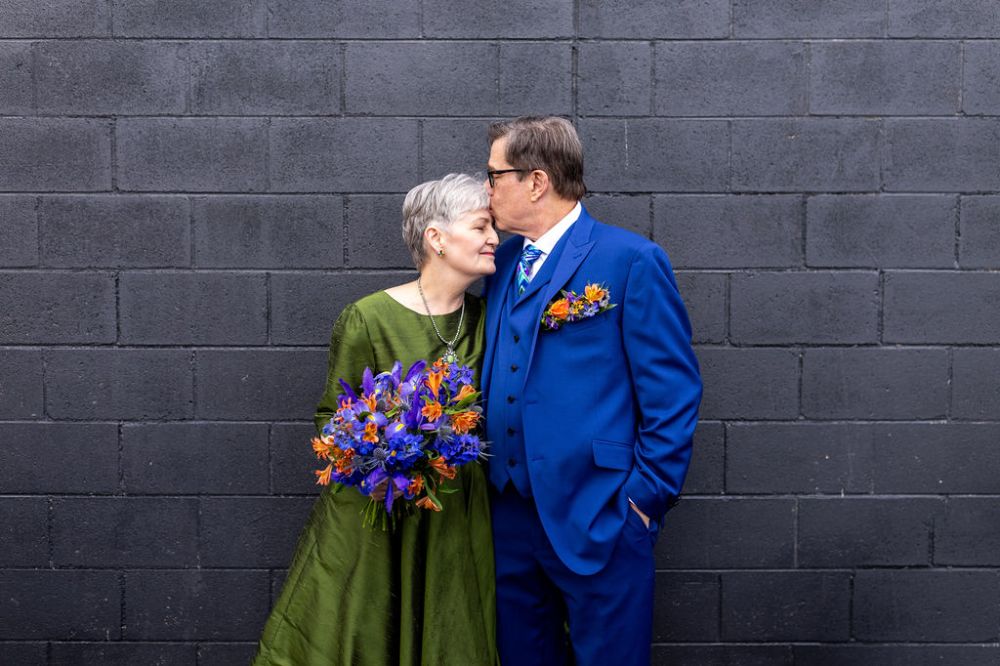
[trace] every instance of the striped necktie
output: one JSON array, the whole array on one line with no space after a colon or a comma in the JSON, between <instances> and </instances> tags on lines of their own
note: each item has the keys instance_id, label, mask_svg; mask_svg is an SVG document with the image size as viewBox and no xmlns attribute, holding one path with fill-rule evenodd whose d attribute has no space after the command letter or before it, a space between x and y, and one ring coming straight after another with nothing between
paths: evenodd
<instances>
[{"instance_id":1,"label":"striped necktie","mask_svg":"<svg viewBox=\"0 0 1000 666\"><path fill-rule=\"evenodd\" d=\"M529 243L523 250L517 267L516 276L516 284L519 295L523 294L530 279L533 263L541 256L542 251Z\"/></svg>"}]
</instances>

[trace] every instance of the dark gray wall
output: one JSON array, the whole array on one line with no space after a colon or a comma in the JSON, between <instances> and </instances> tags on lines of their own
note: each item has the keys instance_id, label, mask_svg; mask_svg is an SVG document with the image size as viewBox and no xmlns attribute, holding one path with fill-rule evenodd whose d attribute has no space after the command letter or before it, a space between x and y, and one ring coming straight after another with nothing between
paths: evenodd
<instances>
[{"instance_id":1,"label":"dark gray wall","mask_svg":"<svg viewBox=\"0 0 1000 666\"><path fill-rule=\"evenodd\" d=\"M591 211L660 242L671 254L693 321L707 389L686 498L670 516L658 549L657 664L997 664L1000 654L1000 122L1000 18L994 0L578 0L574 2L419 0L0 0L0 644L3 664L240 664L248 659L312 498L309 418L323 381L328 328L344 303L408 275L397 229L401 193L422 180L485 164L487 120L525 113L562 113L575 119L586 144Z\"/></svg>"}]
</instances>

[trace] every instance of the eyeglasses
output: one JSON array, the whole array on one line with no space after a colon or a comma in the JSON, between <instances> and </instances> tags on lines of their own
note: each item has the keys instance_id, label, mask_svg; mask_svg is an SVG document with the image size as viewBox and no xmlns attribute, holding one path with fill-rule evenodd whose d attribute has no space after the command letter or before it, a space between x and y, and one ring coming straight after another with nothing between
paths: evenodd
<instances>
[{"instance_id":1,"label":"eyeglasses","mask_svg":"<svg viewBox=\"0 0 1000 666\"><path fill-rule=\"evenodd\" d=\"M517 172L525 172L530 170L524 169L510 168L512 169L493 170L489 170L486 172L489 184L491 188L495 187L495 177L506 173Z\"/></svg>"}]
</instances>

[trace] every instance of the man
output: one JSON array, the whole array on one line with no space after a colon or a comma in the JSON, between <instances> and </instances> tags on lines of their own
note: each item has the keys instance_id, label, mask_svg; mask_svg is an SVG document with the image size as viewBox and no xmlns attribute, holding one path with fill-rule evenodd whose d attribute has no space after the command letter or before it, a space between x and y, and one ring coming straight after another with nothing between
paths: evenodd
<instances>
[{"instance_id":1,"label":"man","mask_svg":"<svg viewBox=\"0 0 1000 666\"><path fill-rule=\"evenodd\" d=\"M497 227L514 235L497 250L495 274L487 281L487 351L483 371L488 437L491 443L490 475L497 578L498 635L501 663L519 666L590 665L649 666L654 572L653 546L662 516L677 499L688 466L702 389L696 360L690 345L690 325L665 253L649 240L593 220L579 202L584 193L582 145L571 123L557 117L527 117L491 125L487 183Z\"/></svg>"}]
</instances>

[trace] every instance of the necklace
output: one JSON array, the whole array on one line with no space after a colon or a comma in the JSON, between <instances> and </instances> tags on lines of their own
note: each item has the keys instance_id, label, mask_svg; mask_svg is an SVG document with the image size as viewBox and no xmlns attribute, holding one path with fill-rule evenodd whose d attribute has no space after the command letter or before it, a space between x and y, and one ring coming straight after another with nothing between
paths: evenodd
<instances>
[{"instance_id":1,"label":"necklace","mask_svg":"<svg viewBox=\"0 0 1000 666\"><path fill-rule=\"evenodd\" d=\"M446 340L442 335L431 312L422 288L420 276L418 276L417 284L419 293L432 325L434 331L439 340L445 345L447 350L442 359L447 363L456 363L458 359L454 346L461 334L465 311L465 299L463 298L460 317L457 330L451 341Z\"/></svg>"}]
</instances>

